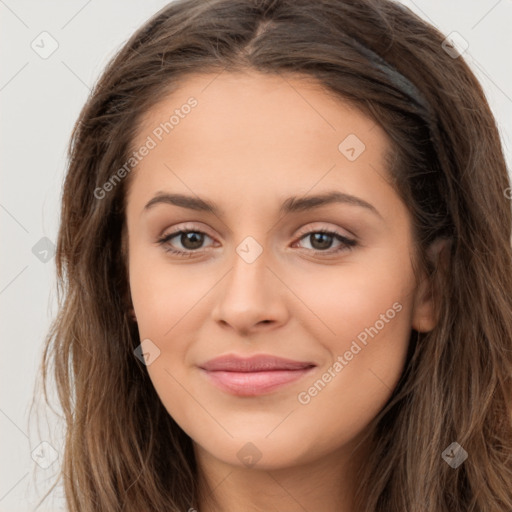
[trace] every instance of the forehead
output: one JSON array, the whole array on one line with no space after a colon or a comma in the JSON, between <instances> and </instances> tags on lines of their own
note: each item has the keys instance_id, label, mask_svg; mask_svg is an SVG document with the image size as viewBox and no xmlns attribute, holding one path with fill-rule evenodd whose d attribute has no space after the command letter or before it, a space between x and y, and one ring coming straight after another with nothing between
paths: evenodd
<instances>
[{"instance_id":1,"label":"forehead","mask_svg":"<svg viewBox=\"0 0 512 512\"><path fill-rule=\"evenodd\" d=\"M349 127L361 135L368 129L376 126L374 121L365 115L353 104L325 87L313 77L295 73L265 74L250 70L235 72L222 71L218 73L191 74L180 80L163 100L152 107L140 120L136 138L140 141L149 133L153 132L163 122L172 120L174 135L179 124L190 114L201 121L194 126L197 134L201 128L209 131L211 138L222 129L224 133L230 126L239 139L245 135L236 130L245 126L249 135L255 128L270 134L288 124L287 136L297 136L304 130L311 134L318 132L338 132L338 136ZM192 109L187 108L192 98L198 104Z\"/></svg>"},{"instance_id":2,"label":"forehead","mask_svg":"<svg viewBox=\"0 0 512 512\"><path fill-rule=\"evenodd\" d=\"M322 188L346 186L361 192L361 180L383 180L386 165L384 157L391 144L382 128L351 104L328 91L312 78L295 75L269 75L252 72L231 73L225 72L189 76L171 93L146 113L140 124L133 148L140 148L151 138L152 148L136 167L133 185L147 195L166 187L179 188L184 192L207 196L222 184L225 193L257 197L267 195L271 186L279 197L289 196L291 192L303 194L314 187L317 193Z\"/></svg>"}]
</instances>

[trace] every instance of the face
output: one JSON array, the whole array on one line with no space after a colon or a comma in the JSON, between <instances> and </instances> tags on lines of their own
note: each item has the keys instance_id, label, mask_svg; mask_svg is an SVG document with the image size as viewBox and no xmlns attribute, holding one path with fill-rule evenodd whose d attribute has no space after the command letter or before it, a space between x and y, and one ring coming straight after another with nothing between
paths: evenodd
<instances>
[{"instance_id":1,"label":"face","mask_svg":"<svg viewBox=\"0 0 512 512\"><path fill-rule=\"evenodd\" d=\"M331 95L311 81L250 73L193 76L145 116L134 146L148 148L134 170L127 197L128 257L131 296L150 377L164 406L203 454L238 467L256 462L260 468L281 468L311 461L346 449L385 405L403 370L411 329L430 330L433 326L432 309L421 286L416 287L412 267L413 242L410 213L390 184L384 156L390 144L385 132L351 105Z\"/></svg>"}]
</instances>

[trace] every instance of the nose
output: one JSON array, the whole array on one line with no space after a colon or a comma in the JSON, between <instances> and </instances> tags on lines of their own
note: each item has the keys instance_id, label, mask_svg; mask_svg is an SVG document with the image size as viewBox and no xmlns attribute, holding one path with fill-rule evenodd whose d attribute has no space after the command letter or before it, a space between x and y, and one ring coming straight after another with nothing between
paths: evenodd
<instances>
[{"instance_id":1,"label":"nose","mask_svg":"<svg viewBox=\"0 0 512 512\"><path fill-rule=\"evenodd\" d=\"M286 306L286 294L287 288L283 283L284 279L273 269L268 266L270 262L265 248L262 253L253 261L245 259L236 252L233 258L233 266L218 286L218 294L215 298L215 305L212 313L214 320L225 329L230 328L240 335L247 335L263 331L272 330L281 326L287 321L289 312Z\"/></svg>"}]
</instances>

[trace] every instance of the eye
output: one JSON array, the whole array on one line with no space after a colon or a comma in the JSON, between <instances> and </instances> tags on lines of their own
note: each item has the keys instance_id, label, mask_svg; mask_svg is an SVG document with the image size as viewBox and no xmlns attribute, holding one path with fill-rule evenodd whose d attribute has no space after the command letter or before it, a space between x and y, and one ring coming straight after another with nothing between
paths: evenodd
<instances>
[{"instance_id":1,"label":"eye","mask_svg":"<svg viewBox=\"0 0 512 512\"><path fill-rule=\"evenodd\" d=\"M177 255L186 255L188 256L202 248L205 237L210 238L206 233L198 230L188 230L182 229L172 233L166 234L157 240L157 243L163 246L165 251ZM175 238L177 238L179 242L185 250L174 248L170 242Z\"/></svg>"},{"instance_id":2,"label":"eye","mask_svg":"<svg viewBox=\"0 0 512 512\"><path fill-rule=\"evenodd\" d=\"M163 246L166 252L182 256L190 256L201 251L205 238L211 238L205 232L195 229L181 229L164 235L157 240L157 243ZM357 245L357 241L346 237L335 231L324 229L316 229L308 232L302 235L299 240L309 239L311 247L305 249L318 254L322 253L329 254L338 253L345 250L350 250ZM171 242L175 237L182 248L176 248ZM332 244L336 241L340 244L332 249Z\"/></svg>"},{"instance_id":3,"label":"eye","mask_svg":"<svg viewBox=\"0 0 512 512\"><path fill-rule=\"evenodd\" d=\"M346 237L335 231L324 229L317 229L303 234L298 241L305 239L310 241L311 249L306 248L316 253L324 253L328 254L337 253L346 250L350 250L357 245L357 241ZM334 248L330 248L336 239L340 244Z\"/></svg>"}]
</instances>

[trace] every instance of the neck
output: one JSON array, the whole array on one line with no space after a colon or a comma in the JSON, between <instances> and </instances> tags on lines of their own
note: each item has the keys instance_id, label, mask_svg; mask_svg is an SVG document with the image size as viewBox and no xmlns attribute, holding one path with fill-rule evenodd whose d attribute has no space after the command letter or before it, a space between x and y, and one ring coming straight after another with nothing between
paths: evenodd
<instances>
[{"instance_id":1,"label":"neck","mask_svg":"<svg viewBox=\"0 0 512 512\"><path fill-rule=\"evenodd\" d=\"M360 448L357 453L345 447L309 462L291 467L262 469L255 467L250 468L225 464L195 444L195 449L199 470L199 485L198 512L262 512L286 510L288 512L303 512L307 510L321 510L325 512L354 512L354 493L358 480L359 461L365 461Z\"/></svg>"}]
</instances>

